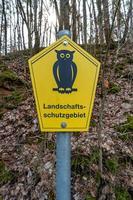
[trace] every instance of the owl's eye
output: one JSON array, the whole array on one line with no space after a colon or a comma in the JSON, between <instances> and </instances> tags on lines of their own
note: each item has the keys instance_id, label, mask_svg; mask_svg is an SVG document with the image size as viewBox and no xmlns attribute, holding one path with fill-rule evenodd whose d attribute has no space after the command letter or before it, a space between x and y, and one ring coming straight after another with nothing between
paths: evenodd
<instances>
[{"instance_id":1,"label":"owl's eye","mask_svg":"<svg viewBox=\"0 0 133 200\"><path fill-rule=\"evenodd\" d=\"M66 54L66 58L70 58L70 54Z\"/></svg>"},{"instance_id":2,"label":"owl's eye","mask_svg":"<svg viewBox=\"0 0 133 200\"><path fill-rule=\"evenodd\" d=\"M65 56L62 52L60 55L61 58L64 58Z\"/></svg>"}]
</instances>

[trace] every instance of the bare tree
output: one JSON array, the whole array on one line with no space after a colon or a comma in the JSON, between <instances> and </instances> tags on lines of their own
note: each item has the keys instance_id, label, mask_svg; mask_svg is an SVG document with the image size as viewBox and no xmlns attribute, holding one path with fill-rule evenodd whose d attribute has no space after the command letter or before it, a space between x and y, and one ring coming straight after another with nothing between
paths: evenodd
<instances>
[{"instance_id":1,"label":"bare tree","mask_svg":"<svg viewBox=\"0 0 133 200\"><path fill-rule=\"evenodd\" d=\"M102 4L101 0L96 0L97 4L96 2L97 6L98 12L98 24L99 34L99 38L101 45L104 41L103 30L103 15L102 8Z\"/></svg>"},{"instance_id":2,"label":"bare tree","mask_svg":"<svg viewBox=\"0 0 133 200\"><path fill-rule=\"evenodd\" d=\"M35 52L38 52L39 50L40 44L40 40L39 33L37 25L37 6L38 8L37 0L34 0L34 27L35 37L35 41L34 48Z\"/></svg>"},{"instance_id":3,"label":"bare tree","mask_svg":"<svg viewBox=\"0 0 133 200\"><path fill-rule=\"evenodd\" d=\"M83 20L84 34L83 32L84 36L84 40L85 48L87 51L87 19L86 6L86 0L83 0Z\"/></svg>"},{"instance_id":4,"label":"bare tree","mask_svg":"<svg viewBox=\"0 0 133 200\"><path fill-rule=\"evenodd\" d=\"M77 39L77 13L76 4L76 0L72 0L72 38L76 43Z\"/></svg>"},{"instance_id":5,"label":"bare tree","mask_svg":"<svg viewBox=\"0 0 133 200\"><path fill-rule=\"evenodd\" d=\"M129 26L129 22L130 18L132 15L132 0L130 0L129 3L128 11L125 23L125 25L122 41L121 39L121 43L124 43L128 34ZM133 27L132 26L132 28L133 28Z\"/></svg>"},{"instance_id":6,"label":"bare tree","mask_svg":"<svg viewBox=\"0 0 133 200\"><path fill-rule=\"evenodd\" d=\"M106 43L107 43L107 45L110 38L110 34L109 36L110 32L110 26L109 11L109 7L108 0L102 0L103 7L104 21L104 32Z\"/></svg>"},{"instance_id":7,"label":"bare tree","mask_svg":"<svg viewBox=\"0 0 133 200\"><path fill-rule=\"evenodd\" d=\"M26 25L28 32L28 47L31 51L32 47L32 29L31 24L33 19L32 18L31 4L31 0L27 1L26 8L26 13L25 13L21 0L17 0L17 5L19 9L21 16ZM29 8L30 6L30 10Z\"/></svg>"},{"instance_id":8,"label":"bare tree","mask_svg":"<svg viewBox=\"0 0 133 200\"><path fill-rule=\"evenodd\" d=\"M98 31L97 20L95 7L94 0L92 0L93 13L94 17L95 31L95 42L97 46L98 43Z\"/></svg>"},{"instance_id":9,"label":"bare tree","mask_svg":"<svg viewBox=\"0 0 133 200\"><path fill-rule=\"evenodd\" d=\"M6 9L5 2L6 1L2 0L2 16L3 14L2 20L3 18L2 22L2 24L4 19L4 25L3 23L4 31L4 45L5 43L4 47L5 55L7 54L7 22Z\"/></svg>"},{"instance_id":10,"label":"bare tree","mask_svg":"<svg viewBox=\"0 0 133 200\"><path fill-rule=\"evenodd\" d=\"M59 30L67 29L68 31L70 29L69 20L69 0L60 0L60 19Z\"/></svg>"}]
</instances>

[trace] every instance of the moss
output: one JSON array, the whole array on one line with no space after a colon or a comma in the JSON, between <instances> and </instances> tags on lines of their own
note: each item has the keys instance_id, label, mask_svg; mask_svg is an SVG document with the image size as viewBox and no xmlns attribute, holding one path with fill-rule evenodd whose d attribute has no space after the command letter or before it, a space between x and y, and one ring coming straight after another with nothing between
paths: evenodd
<instances>
[{"instance_id":1,"label":"moss","mask_svg":"<svg viewBox=\"0 0 133 200\"><path fill-rule=\"evenodd\" d=\"M96 198L91 196L89 193L85 198L85 200L95 200Z\"/></svg>"},{"instance_id":2,"label":"moss","mask_svg":"<svg viewBox=\"0 0 133 200\"><path fill-rule=\"evenodd\" d=\"M8 169L7 168L4 163L5 162L0 161L0 186L5 184L12 180L13 180L14 176L12 172Z\"/></svg>"},{"instance_id":3,"label":"moss","mask_svg":"<svg viewBox=\"0 0 133 200\"><path fill-rule=\"evenodd\" d=\"M4 81L9 80L14 81L18 80L18 76L13 72L10 70L7 70L3 71L0 75L0 86Z\"/></svg>"},{"instance_id":4,"label":"moss","mask_svg":"<svg viewBox=\"0 0 133 200\"><path fill-rule=\"evenodd\" d=\"M5 70L6 68L6 67L3 63L1 64L0 65L0 70Z\"/></svg>"},{"instance_id":5,"label":"moss","mask_svg":"<svg viewBox=\"0 0 133 200\"><path fill-rule=\"evenodd\" d=\"M122 133L127 133L133 131L133 116L128 116L126 122L122 123L114 128L116 129L116 130Z\"/></svg>"},{"instance_id":6,"label":"moss","mask_svg":"<svg viewBox=\"0 0 133 200\"><path fill-rule=\"evenodd\" d=\"M105 164L108 169L111 173L115 174L119 166L118 161L116 158L111 158L113 159L107 159L105 162Z\"/></svg>"},{"instance_id":7,"label":"moss","mask_svg":"<svg viewBox=\"0 0 133 200\"><path fill-rule=\"evenodd\" d=\"M115 190L115 192L116 200L131 200L131 198L128 192L125 188L120 187L116 187Z\"/></svg>"},{"instance_id":8,"label":"moss","mask_svg":"<svg viewBox=\"0 0 133 200\"><path fill-rule=\"evenodd\" d=\"M13 87L15 84L18 85L26 85L24 86L29 87L29 85L26 81L22 80L18 77L16 73L8 69L5 70L0 73L0 87L5 87L7 85L9 86L7 87L8 89Z\"/></svg>"},{"instance_id":9,"label":"moss","mask_svg":"<svg viewBox=\"0 0 133 200\"><path fill-rule=\"evenodd\" d=\"M110 86L109 90L108 88L108 93L111 94L115 94L119 92L120 92L121 89L120 86L114 83L111 83Z\"/></svg>"}]
</instances>

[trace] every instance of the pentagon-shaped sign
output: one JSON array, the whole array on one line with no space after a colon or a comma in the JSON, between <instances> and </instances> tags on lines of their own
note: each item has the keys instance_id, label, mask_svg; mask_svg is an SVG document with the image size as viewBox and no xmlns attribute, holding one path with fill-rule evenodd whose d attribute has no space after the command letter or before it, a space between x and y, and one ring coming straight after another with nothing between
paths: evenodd
<instances>
[{"instance_id":1,"label":"pentagon-shaped sign","mask_svg":"<svg viewBox=\"0 0 133 200\"><path fill-rule=\"evenodd\" d=\"M93 57L85 51L79 46L69 38L67 36L63 36L63 37L31 58L29 61L30 71L33 88L35 99L38 115L40 126L42 132L65 132L84 131L88 131L94 100L97 82L99 73L100 63Z\"/></svg>"}]
</instances>

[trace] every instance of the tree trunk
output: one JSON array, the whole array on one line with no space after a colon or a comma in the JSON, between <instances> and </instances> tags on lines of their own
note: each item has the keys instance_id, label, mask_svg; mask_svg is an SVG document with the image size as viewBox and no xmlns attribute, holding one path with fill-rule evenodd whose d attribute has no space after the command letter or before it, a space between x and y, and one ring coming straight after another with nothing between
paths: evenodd
<instances>
[{"instance_id":1,"label":"tree trunk","mask_svg":"<svg viewBox=\"0 0 133 200\"><path fill-rule=\"evenodd\" d=\"M34 25L35 39L34 49L35 53L39 52L40 43L40 39L38 30L37 25L37 0L34 0Z\"/></svg>"},{"instance_id":2,"label":"tree trunk","mask_svg":"<svg viewBox=\"0 0 133 200\"><path fill-rule=\"evenodd\" d=\"M59 30L67 29L68 31L70 29L69 22L69 0L60 0L60 19Z\"/></svg>"},{"instance_id":3,"label":"tree trunk","mask_svg":"<svg viewBox=\"0 0 133 200\"><path fill-rule=\"evenodd\" d=\"M106 43L107 44L108 44L110 37L110 26L109 13L109 9L108 0L102 0L103 7L104 21L104 32Z\"/></svg>"},{"instance_id":4,"label":"tree trunk","mask_svg":"<svg viewBox=\"0 0 133 200\"><path fill-rule=\"evenodd\" d=\"M31 6L31 1L31 0L30 1L30 3L28 0L27 3L26 8L27 12L25 14L24 9L25 8L23 8L21 0L17 0L17 5L19 9L20 13L21 16L26 25L28 33L28 47L31 51L32 49L32 39L31 34L32 36L32 29L31 31L32 26L31 28L32 19ZM30 15L29 12L29 2L30 4ZM27 17L26 15L27 13Z\"/></svg>"},{"instance_id":5,"label":"tree trunk","mask_svg":"<svg viewBox=\"0 0 133 200\"><path fill-rule=\"evenodd\" d=\"M4 37L5 47L4 52L5 50L5 55L7 55L7 21L5 7L5 0L2 0L2 10L4 21Z\"/></svg>"},{"instance_id":6,"label":"tree trunk","mask_svg":"<svg viewBox=\"0 0 133 200\"><path fill-rule=\"evenodd\" d=\"M83 22L84 36L84 40L85 50L87 50L87 20L86 7L86 0L83 0Z\"/></svg>"},{"instance_id":7,"label":"tree trunk","mask_svg":"<svg viewBox=\"0 0 133 200\"><path fill-rule=\"evenodd\" d=\"M121 39L121 1L118 6L117 17L117 25L118 37L119 42Z\"/></svg>"},{"instance_id":8,"label":"tree trunk","mask_svg":"<svg viewBox=\"0 0 133 200\"><path fill-rule=\"evenodd\" d=\"M73 41L77 42L77 18L76 20L77 15L76 2L76 0L73 0L72 3L72 37Z\"/></svg>"},{"instance_id":9,"label":"tree trunk","mask_svg":"<svg viewBox=\"0 0 133 200\"><path fill-rule=\"evenodd\" d=\"M24 30L24 21L22 21L22 35L23 45L24 51L26 48L25 43Z\"/></svg>"},{"instance_id":10,"label":"tree trunk","mask_svg":"<svg viewBox=\"0 0 133 200\"><path fill-rule=\"evenodd\" d=\"M122 40L121 39L121 43L124 43L128 34L129 26L129 20L132 14L132 0L130 0L129 5L127 16L125 23L125 27Z\"/></svg>"},{"instance_id":11,"label":"tree trunk","mask_svg":"<svg viewBox=\"0 0 133 200\"><path fill-rule=\"evenodd\" d=\"M98 21L99 35L100 44L103 44L104 42L103 29L103 15L102 8L102 4L101 0L97 0L97 4L98 14Z\"/></svg>"},{"instance_id":12,"label":"tree trunk","mask_svg":"<svg viewBox=\"0 0 133 200\"><path fill-rule=\"evenodd\" d=\"M3 12L1 18L0 33L0 56L2 52L2 36L3 30L2 32L3 20Z\"/></svg>"},{"instance_id":13,"label":"tree trunk","mask_svg":"<svg viewBox=\"0 0 133 200\"><path fill-rule=\"evenodd\" d=\"M93 12L94 17L95 29L95 42L97 46L98 43L98 32L97 21L95 7L94 0L92 0Z\"/></svg>"},{"instance_id":14,"label":"tree trunk","mask_svg":"<svg viewBox=\"0 0 133 200\"><path fill-rule=\"evenodd\" d=\"M52 1L54 2L55 10L58 21L60 27L60 16L57 2L56 0Z\"/></svg>"}]
</instances>

